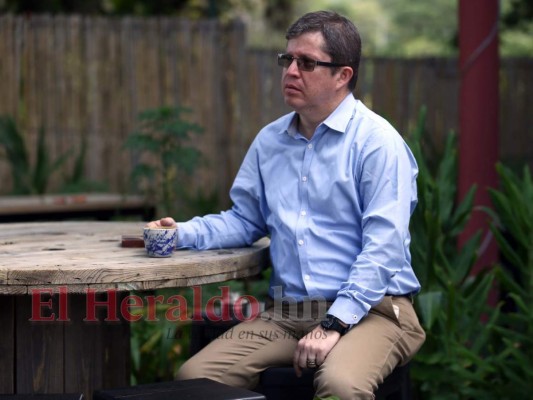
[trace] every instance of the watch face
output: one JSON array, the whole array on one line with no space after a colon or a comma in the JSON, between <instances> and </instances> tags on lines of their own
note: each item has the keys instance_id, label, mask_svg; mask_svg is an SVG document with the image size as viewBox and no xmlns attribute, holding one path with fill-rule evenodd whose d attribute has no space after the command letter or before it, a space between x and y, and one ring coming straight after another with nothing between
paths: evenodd
<instances>
[{"instance_id":1,"label":"watch face","mask_svg":"<svg viewBox=\"0 0 533 400\"><path fill-rule=\"evenodd\" d=\"M335 317L331 316L328 315L325 320L322 321L321 324L322 327L327 330L334 330L338 332L342 335L346 332L347 329L339 323L337 319Z\"/></svg>"},{"instance_id":2,"label":"watch face","mask_svg":"<svg viewBox=\"0 0 533 400\"><path fill-rule=\"evenodd\" d=\"M332 329L330 328L334 325L335 319L334 321L334 317L328 316L327 315L326 319L321 322L322 327L326 329Z\"/></svg>"},{"instance_id":3,"label":"watch face","mask_svg":"<svg viewBox=\"0 0 533 400\"><path fill-rule=\"evenodd\" d=\"M334 322L334 320L330 317L329 317L324 321L323 322L323 326L324 326L329 329L330 328L333 326Z\"/></svg>"}]
</instances>

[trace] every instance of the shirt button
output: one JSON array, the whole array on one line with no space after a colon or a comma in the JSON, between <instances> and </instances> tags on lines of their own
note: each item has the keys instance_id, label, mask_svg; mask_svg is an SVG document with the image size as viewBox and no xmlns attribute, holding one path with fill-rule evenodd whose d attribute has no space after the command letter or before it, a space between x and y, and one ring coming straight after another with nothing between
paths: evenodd
<instances>
[{"instance_id":1,"label":"shirt button","mask_svg":"<svg viewBox=\"0 0 533 400\"><path fill-rule=\"evenodd\" d=\"M358 316L354 314L353 313L352 318L356 321L358 317L356 317Z\"/></svg>"},{"instance_id":2,"label":"shirt button","mask_svg":"<svg viewBox=\"0 0 533 400\"><path fill-rule=\"evenodd\" d=\"M305 176L303 176L302 179L303 182L306 182L307 181L307 177Z\"/></svg>"},{"instance_id":3,"label":"shirt button","mask_svg":"<svg viewBox=\"0 0 533 400\"><path fill-rule=\"evenodd\" d=\"M299 240L298 243L300 246L303 246L304 242L303 240Z\"/></svg>"},{"instance_id":4,"label":"shirt button","mask_svg":"<svg viewBox=\"0 0 533 400\"><path fill-rule=\"evenodd\" d=\"M310 275L305 275L304 278L306 281L310 280Z\"/></svg>"},{"instance_id":5,"label":"shirt button","mask_svg":"<svg viewBox=\"0 0 533 400\"><path fill-rule=\"evenodd\" d=\"M306 214L307 214L305 210L302 210L301 212L301 216L306 216Z\"/></svg>"},{"instance_id":6,"label":"shirt button","mask_svg":"<svg viewBox=\"0 0 533 400\"><path fill-rule=\"evenodd\" d=\"M312 149L313 148L313 144L309 143L311 144L308 144L307 148L308 146L308 149Z\"/></svg>"}]
</instances>

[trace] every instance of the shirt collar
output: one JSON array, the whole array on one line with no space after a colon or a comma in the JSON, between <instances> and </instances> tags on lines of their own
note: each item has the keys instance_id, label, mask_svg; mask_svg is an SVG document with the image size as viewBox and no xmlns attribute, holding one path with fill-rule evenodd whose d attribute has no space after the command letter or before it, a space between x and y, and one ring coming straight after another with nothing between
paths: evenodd
<instances>
[{"instance_id":1,"label":"shirt collar","mask_svg":"<svg viewBox=\"0 0 533 400\"><path fill-rule=\"evenodd\" d=\"M351 119L353 118L356 105L356 101L352 93L349 93L344 99L337 107L326 119L323 123L325 125L329 128L340 133L344 133L349 125Z\"/></svg>"},{"instance_id":2,"label":"shirt collar","mask_svg":"<svg viewBox=\"0 0 533 400\"><path fill-rule=\"evenodd\" d=\"M322 123L332 130L341 133L345 132L350 121L353 117L356 105L356 101L352 93L349 93L337 107ZM298 126L297 122L298 114L293 112L286 129L283 130L279 133L287 133L289 136L294 137L298 134L297 126Z\"/></svg>"},{"instance_id":3,"label":"shirt collar","mask_svg":"<svg viewBox=\"0 0 533 400\"><path fill-rule=\"evenodd\" d=\"M298 125L298 114L294 112L291 114L293 114L289 121L289 123L287 129L283 131L285 132L290 136L294 138L298 133L297 127Z\"/></svg>"}]
</instances>

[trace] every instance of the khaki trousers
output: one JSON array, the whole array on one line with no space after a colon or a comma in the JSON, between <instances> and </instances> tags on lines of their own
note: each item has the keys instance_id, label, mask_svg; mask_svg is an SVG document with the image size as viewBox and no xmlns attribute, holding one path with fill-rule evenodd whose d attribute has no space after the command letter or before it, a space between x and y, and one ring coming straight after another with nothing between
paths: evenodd
<instances>
[{"instance_id":1,"label":"khaki trousers","mask_svg":"<svg viewBox=\"0 0 533 400\"><path fill-rule=\"evenodd\" d=\"M314 381L316 396L323 398L335 395L341 399L373 399L375 389L396 366L406 364L424 343L425 336L409 298L386 296L380 304L371 309L368 315L341 338L316 371ZM268 367L292 365L293 354L299 339L303 337L320 323L329 304L312 302L270 307L253 321L242 322L212 342L196 355L187 361L178 372L176 379L209 378L229 385L251 389L257 385L260 373Z\"/></svg>"}]
</instances>

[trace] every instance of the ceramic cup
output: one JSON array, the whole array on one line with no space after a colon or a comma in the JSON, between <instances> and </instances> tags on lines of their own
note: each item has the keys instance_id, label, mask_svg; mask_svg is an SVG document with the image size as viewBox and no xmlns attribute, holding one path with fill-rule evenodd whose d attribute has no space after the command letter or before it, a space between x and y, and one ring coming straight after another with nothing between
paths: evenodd
<instances>
[{"instance_id":1,"label":"ceramic cup","mask_svg":"<svg viewBox=\"0 0 533 400\"><path fill-rule=\"evenodd\" d=\"M170 257L175 249L177 238L177 228L167 228L163 227L161 228L144 228L143 233L144 243L148 256L153 257Z\"/></svg>"}]
</instances>

